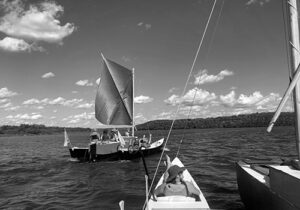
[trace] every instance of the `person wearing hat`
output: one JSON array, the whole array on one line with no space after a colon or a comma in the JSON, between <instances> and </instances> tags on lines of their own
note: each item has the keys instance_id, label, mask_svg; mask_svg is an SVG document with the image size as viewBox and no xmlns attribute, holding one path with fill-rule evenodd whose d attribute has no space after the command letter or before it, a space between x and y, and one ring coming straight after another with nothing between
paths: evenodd
<instances>
[{"instance_id":1,"label":"person wearing hat","mask_svg":"<svg viewBox=\"0 0 300 210\"><path fill-rule=\"evenodd\" d=\"M110 136L110 140L113 141L118 141L118 130L115 128L114 127L111 131Z\"/></svg>"},{"instance_id":2,"label":"person wearing hat","mask_svg":"<svg viewBox=\"0 0 300 210\"><path fill-rule=\"evenodd\" d=\"M164 175L164 179L162 184L157 188L156 188L154 192L154 196L160 197L163 196L172 196L177 195L184 196L193 197L197 200L201 200L199 196L200 192L191 182L185 181L184 180L183 174L184 170L187 170L183 167L180 167L176 165L171 165L170 159L166 154L167 162L167 170Z\"/></svg>"}]
</instances>

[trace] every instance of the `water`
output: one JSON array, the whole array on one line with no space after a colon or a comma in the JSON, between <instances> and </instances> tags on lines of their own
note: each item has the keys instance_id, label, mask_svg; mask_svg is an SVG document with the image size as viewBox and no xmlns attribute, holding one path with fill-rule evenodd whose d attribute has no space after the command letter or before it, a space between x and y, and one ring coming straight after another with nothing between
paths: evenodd
<instances>
[{"instance_id":1,"label":"water","mask_svg":"<svg viewBox=\"0 0 300 210\"><path fill-rule=\"evenodd\" d=\"M80 163L70 159L68 150L62 147L63 143L63 134L57 135L10 137L0 137L0 209L119 209L118 201L125 200L125 209L133 210L141 209L145 199L145 193L144 168L141 160L131 161L104 162L92 163ZM179 158L190 172L202 190L211 208L220 209L243 210L244 208L238 193L235 171L235 161L247 158L255 160L268 160L279 161L281 157L295 157L296 153L295 148L294 129L290 127L276 127L271 134L266 133L265 128L212 129L198 130L174 130L167 145L171 159L175 157L183 131L185 134L185 138L181 146ZM145 158L151 178L153 175L160 155L158 154ZM88 134L69 134L72 143L76 145L84 145L87 140ZM167 131L152 131L152 135L157 139L167 135ZM159 177L165 168L161 166L159 170ZM143 131L136 133L142 135Z\"/></svg>"}]
</instances>

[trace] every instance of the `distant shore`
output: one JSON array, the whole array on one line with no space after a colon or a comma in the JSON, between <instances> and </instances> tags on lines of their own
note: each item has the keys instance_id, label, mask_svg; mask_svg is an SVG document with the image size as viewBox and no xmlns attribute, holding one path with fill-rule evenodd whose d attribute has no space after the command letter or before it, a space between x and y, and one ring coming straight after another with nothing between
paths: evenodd
<instances>
[{"instance_id":1,"label":"distant shore","mask_svg":"<svg viewBox=\"0 0 300 210\"><path fill-rule=\"evenodd\" d=\"M173 129L196 129L219 128L231 128L254 127L267 127L274 113L272 112L265 113L261 113L247 114L231 116L211 118L184 119L177 119L174 124ZM25 135L35 135L58 134L62 134L64 131L64 127L48 127L44 125L30 124L22 124L18 126L8 125L4 125L0 127L0 136ZM137 130L169 130L173 120L156 120L154 121L150 121L142 124L136 125ZM285 112L280 115L275 125L280 126L293 126L295 121L294 117L294 113L289 112ZM86 128L74 127L72 128L68 127L67 130L69 132L89 132L92 130L90 128Z\"/></svg>"}]
</instances>

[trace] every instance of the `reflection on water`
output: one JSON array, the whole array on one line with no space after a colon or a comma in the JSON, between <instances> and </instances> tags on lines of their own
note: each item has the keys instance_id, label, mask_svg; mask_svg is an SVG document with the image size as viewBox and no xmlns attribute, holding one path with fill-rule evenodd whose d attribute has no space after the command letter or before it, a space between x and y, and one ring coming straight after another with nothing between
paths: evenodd
<instances>
[{"instance_id":1,"label":"reflection on water","mask_svg":"<svg viewBox=\"0 0 300 210\"><path fill-rule=\"evenodd\" d=\"M125 200L125 209L135 210L141 208L145 199L144 167L141 160L91 163L81 163L70 159L67 149L62 147L63 143L63 134L59 135L39 136L0 137L0 208L23 209L119 209L118 204L120 200ZM281 157L292 157L296 156L294 134L294 129L290 127L277 127L269 134L262 128L217 129L191 130L173 130L167 146L169 155L172 159L177 152L180 141L184 133L184 139L178 156L188 169L204 193L211 208L222 209L244 209L239 197L235 174L235 162L241 159L266 160L279 161ZM160 154L145 158L151 178L154 173ZM89 134L69 134L71 140L74 145L85 145ZM152 131L152 135L156 139L167 136L167 131ZM159 171L160 176L165 169L162 164ZM147 132L139 131L137 135L142 135Z\"/></svg>"}]
</instances>

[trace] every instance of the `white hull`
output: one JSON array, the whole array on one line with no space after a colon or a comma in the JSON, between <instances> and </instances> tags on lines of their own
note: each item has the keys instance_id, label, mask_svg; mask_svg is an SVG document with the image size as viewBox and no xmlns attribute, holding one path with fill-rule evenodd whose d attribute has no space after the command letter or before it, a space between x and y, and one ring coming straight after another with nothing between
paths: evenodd
<instances>
[{"instance_id":1,"label":"white hull","mask_svg":"<svg viewBox=\"0 0 300 210\"><path fill-rule=\"evenodd\" d=\"M179 210L197 210L195 209L201 210L210 209L208 204L204 196L199 187L194 180L190 174L186 169L183 173L184 179L185 181L189 181L193 183L199 190L200 192L200 201L195 201L195 199L193 198L182 196L172 196L158 197L157 201L156 201L151 197L148 202L147 210L172 210L170 209ZM173 165L177 165L181 167L185 166L181 162L178 158L175 158L172 162ZM156 188L160 185L162 184L163 180L163 176L162 176L159 181L156 187Z\"/></svg>"},{"instance_id":2,"label":"white hull","mask_svg":"<svg viewBox=\"0 0 300 210\"><path fill-rule=\"evenodd\" d=\"M295 210L300 209L300 171L292 169L290 166L268 165L248 164L240 160L236 165L237 179L240 195L246 209L261 210Z\"/></svg>"}]
</instances>

